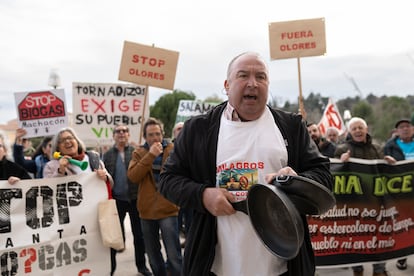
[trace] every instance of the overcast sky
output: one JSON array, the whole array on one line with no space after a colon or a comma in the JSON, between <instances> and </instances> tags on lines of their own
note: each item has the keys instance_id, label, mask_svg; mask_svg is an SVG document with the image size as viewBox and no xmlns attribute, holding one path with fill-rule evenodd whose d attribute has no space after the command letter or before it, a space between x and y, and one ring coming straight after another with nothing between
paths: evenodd
<instances>
[{"instance_id":1,"label":"overcast sky","mask_svg":"<svg viewBox=\"0 0 414 276\"><path fill-rule=\"evenodd\" d=\"M225 99L222 90L227 64L235 55L248 50L260 52L268 61L271 81L270 90L271 96L282 103L286 100L296 102L298 95L298 72L296 59L290 59L270 61L268 23L325 17L327 52L325 56L301 58L302 91L305 98L311 91L336 100L359 95L349 78L354 80L363 96L372 93L378 96L387 95L405 96L414 92L414 41L412 30L414 23L410 1L361 0L315 1L304 0L290 1L268 0L212 0L208 1L186 0L145 1L133 0L35 0L1 0L0 5L0 114L0 124L17 117L13 92L35 91L47 89L50 70L56 69L60 77L70 112L72 108L72 82L117 82L124 40L150 45L179 52L179 60L174 88L192 92L201 100L216 94ZM151 104L170 91L151 87L149 97Z\"/></svg>"}]
</instances>

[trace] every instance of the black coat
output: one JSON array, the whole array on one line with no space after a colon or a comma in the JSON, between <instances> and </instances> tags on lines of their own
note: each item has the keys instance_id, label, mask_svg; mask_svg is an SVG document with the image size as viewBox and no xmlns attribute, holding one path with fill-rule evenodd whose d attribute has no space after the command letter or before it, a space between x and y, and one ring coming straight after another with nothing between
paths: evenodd
<instances>
[{"instance_id":1,"label":"black coat","mask_svg":"<svg viewBox=\"0 0 414 276\"><path fill-rule=\"evenodd\" d=\"M171 201L182 207L194 210L192 223L187 237L183 267L183 275L209 275L215 254L215 246L217 242L216 225L216 217L210 214L204 207L202 203L202 193L206 187L215 187L217 142L221 115L228 102L223 102L205 115L196 116L188 120L176 140L174 149L164 166L164 170L160 178L160 192ZM310 137L301 116L271 109L276 123L285 139L288 155L288 166L292 167L298 174L312 179L332 189L333 179L329 170L330 160L320 154L315 144L310 142ZM304 275L314 275L315 267L313 251L310 241L309 232L305 231L304 242L297 257L288 262L288 274L297 276ZM306 217L303 216L304 229L308 229Z\"/></svg>"},{"instance_id":2,"label":"black coat","mask_svg":"<svg viewBox=\"0 0 414 276\"><path fill-rule=\"evenodd\" d=\"M405 158L404 154L402 150L396 142L399 137L397 136L388 140L384 148L384 155L388 155L391 156L398 161L405 160Z\"/></svg>"},{"instance_id":3,"label":"black coat","mask_svg":"<svg viewBox=\"0 0 414 276\"><path fill-rule=\"evenodd\" d=\"M19 165L9 160L5 157L0 161L0 180L7 180L11 176L17 177L21 179L31 179L31 178L27 171Z\"/></svg>"}]
</instances>

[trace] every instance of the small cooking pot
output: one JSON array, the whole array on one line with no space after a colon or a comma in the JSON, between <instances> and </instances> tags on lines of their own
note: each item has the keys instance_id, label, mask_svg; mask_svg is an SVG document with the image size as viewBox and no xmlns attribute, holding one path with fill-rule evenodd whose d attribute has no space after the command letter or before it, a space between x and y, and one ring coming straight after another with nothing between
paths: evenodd
<instances>
[{"instance_id":1,"label":"small cooking pot","mask_svg":"<svg viewBox=\"0 0 414 276\"><path fill-rule=\"evenodd\" d=\"M304 226L299 211L304 214L309 213L319 213L335 203L335 199L327 188L316 182L307 178L295 176L280 176L275 178L272 184L257 184L250 187L246 200L232 203L234 208L247 214L254 229L259 238L267 249L273 254L285 260L289 260L295 257L298 253L303 242L304 234ZM318 196L316 193L328 193L329 195ZM307 186L316 185L316 188L305 188L306 184ZM318 200L327 200L327 203L318 202Z\"/></svg>"}]
</instances>

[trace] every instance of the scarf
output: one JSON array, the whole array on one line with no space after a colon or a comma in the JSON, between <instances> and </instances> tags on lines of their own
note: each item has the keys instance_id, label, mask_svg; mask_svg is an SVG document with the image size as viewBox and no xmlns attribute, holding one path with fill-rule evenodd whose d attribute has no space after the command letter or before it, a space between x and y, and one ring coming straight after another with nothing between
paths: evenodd
<instances>
[{"instance_id":1,"label":"scarf","mask_svg":"<svg viewBox=\"0 0 414 276\"><path fill-rule=\"evenodd\" d=\"M85 156L85 152L83 152L77 155L72 157L74 159L81 161L83 160Z\"/></svg>"}]
</instances>

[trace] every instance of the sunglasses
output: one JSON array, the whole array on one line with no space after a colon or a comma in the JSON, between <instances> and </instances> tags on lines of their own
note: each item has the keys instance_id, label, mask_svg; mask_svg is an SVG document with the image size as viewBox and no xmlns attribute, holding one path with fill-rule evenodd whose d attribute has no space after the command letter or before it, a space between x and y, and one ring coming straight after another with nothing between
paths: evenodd
<instances>
[{"instance_id":1,"label":"sunglasses","mask_svg":"<svg viewBox=\"0 0 414 276\"><path fill-rule=\"evenodd\" d=\"M127 129L117 129L113 132L120 134L118 133L127 133L130 131Z\"/></svg>"}]
</instances>

